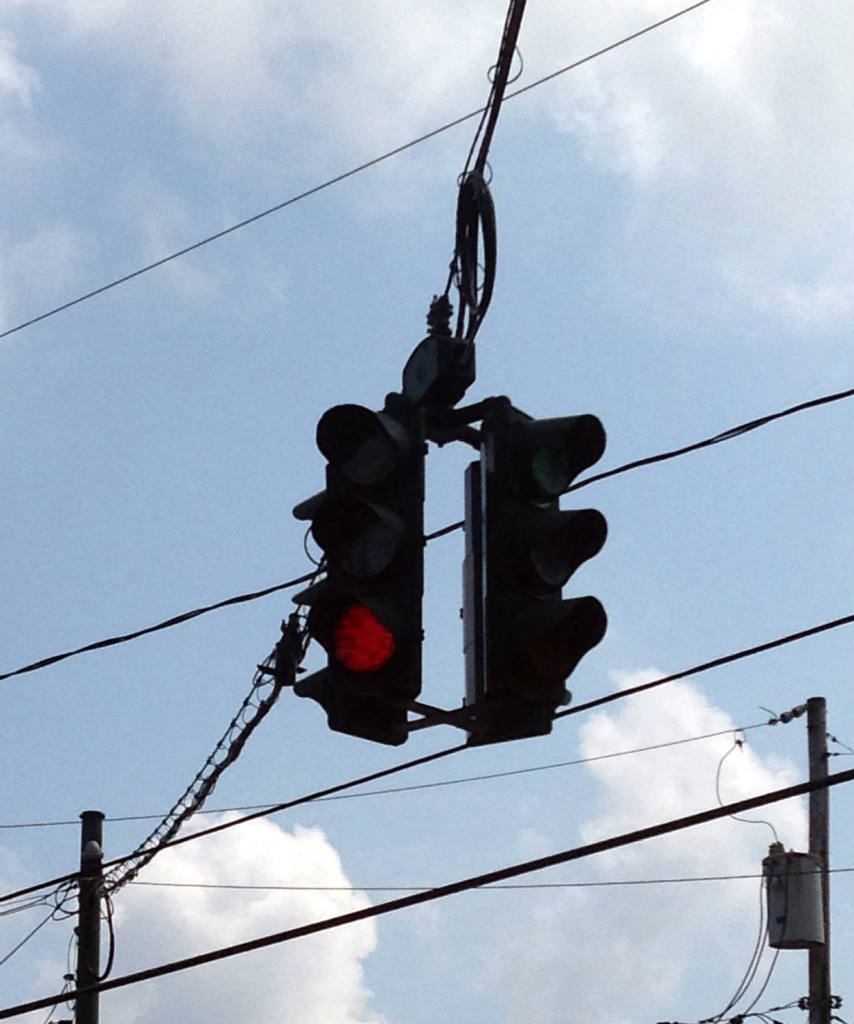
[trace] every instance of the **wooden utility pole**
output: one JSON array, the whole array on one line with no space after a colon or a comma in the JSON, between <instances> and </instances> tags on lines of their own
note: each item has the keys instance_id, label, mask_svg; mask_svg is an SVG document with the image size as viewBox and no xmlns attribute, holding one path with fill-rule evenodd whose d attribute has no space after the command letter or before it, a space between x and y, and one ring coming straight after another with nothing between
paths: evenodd
<instances>
[{"instance_id":1,"label":"wooden utility pole","mask_svg":"<svg viewBox=\"0 0 854 1024\"><path fill-rule=\"evenodd\" d=\"M100 930L102 887L102 826L104 815L99 811L88 810L81 813L81 842L77 937L78 943L76 977L76 986L78 990L96 985L100 979ZM75 1004L75 1024L99 1024L99 995L97 991L83 993L77 996Z\"/></svg>"},{"instance_id":2,"label":"wooden utility pole","mask_svg":"<svg viewBox=\"0 0 854 1024\"><path fill-rule=\"evenodd\" d=\"M824 943L809 949L808 956L809 990L809 1024L830 1024L831 1018L829 879L829 788L823 787L809 794L809 853L817 859L820 865ZM828 757L825 697L812 697L807 702L807 716L809 779L814 782L828 776Z\"/></svg>"}]
</instances>

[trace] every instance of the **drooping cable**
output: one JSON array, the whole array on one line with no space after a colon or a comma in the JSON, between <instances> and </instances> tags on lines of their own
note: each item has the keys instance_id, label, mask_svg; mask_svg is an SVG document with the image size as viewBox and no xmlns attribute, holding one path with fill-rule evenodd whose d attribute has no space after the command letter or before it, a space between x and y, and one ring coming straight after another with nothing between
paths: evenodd
<instances>
[{"instance_id":1,"label":"drooping cable","mask_svg":"<svg viewBox=\"0 0 854 1024\"><path fill-rule=\"evenodd\" d=\"M103 891L108 895L114 894L137 874L166 845L174 838L181 827L204 803L227 768L237 760L251 735L276 702L288 679L292 682L305 651L305 639L300 632L295 612L287 624L283 624L283 637L276 649L256 671L250 691L202 767L162 821L129 857L122 858L121 864L104 876ZM271 668L275 662L276 672Z\"/></svg>"},{"instance_id":2,"label":"drooping cable","mask_svg":"<svg viewBox=\"0 0 854 1024\"><path fill-rule=\"evenodd\" d=\"M744 1016L747 1016L765 992L767 988L775 969L781 948L776 948L773 956L765 979L756 996L744 1012Z\"/></svg>"},{"instance_id":3,"label":"drooping cable","mask_svg":"<svg viewBox=\"0 0 854 1024\"><path fill-rule=\"evenodd\" d=\"M733 742L733 746L728 749L723 755L720 760L717 767L715 781L715 789L716 795L719 805L723 805L720 788L721 776L723 765L727 758L736 750L742 751L743 747L744 741L736 735ZM770 821L762 819L749 819L733 815L733 820L744 823L765 825L770 829L774 838L774 842L780 842L774 825Z\"/></svg>"},{"instance_id":4,"label":"drooping cable","mask_svg":"<svg viewBox=\"0 0 854 1024\"><path fill-rule=\"evenodd\" d=\"M461 880L357 910L132 973L70 993L71 997L77 997L82 992L101 992L123 987L318 933L358 921L368 919L544 869L584 858L714 821L733 813L737 813L830 787L854 781L854 769L759 795L718 808L714 808L584 845ZM50 1005L58 996L53 995L0 1010L0 1021Z\"/></svg>"},{"instance_id":5,"label":"drooping cable","mask_svg":"<svg viewBox=\"0 0 854 1024\"><path fill-rule=\"evenodd\" d=\"M764 943L766 924L766 909L764 895L764 880L760 875L759 894L759 924L757 938L746 969L733 995L723 1009L713 1016L702 1020L698 1024L716 1024L736 1005L750 987L758 969L764 949Z\"/></svg>"},{"instance_id":6,"label":"drooping cable","mask_svg":"<svg viewBox=\"0 0 854 1024\"><path fill-rule=\"evenodd\" d=\"M179 845L226 829L334 794L411 768L429 763L467 749L467 744L460 744L342 783L315 792L292 800L274 805L237 819L186 835L177 837L159 846L159 850ZM74 883L78 877L79 872L71 872L0 896L0 904L14 900L40 890L68 883ZM123 864L132 854L104 863L105 868Z\"/></svg>"},{"instance_id":7,"label":"drooping cable","mask_svg":"<svg viewBox=\"0 0 854 1024\"><path fill-rule=\"evenodd\" d=\"M108 928L109 942L107 961L105 965L104 970L100 975L99 980L102 981L109 977L113 967L115 955L116 943L114 924L113 918L114 914L114 907L110 892L103 892L105 911L104 915Z\"/></svg>"}]
</instances>

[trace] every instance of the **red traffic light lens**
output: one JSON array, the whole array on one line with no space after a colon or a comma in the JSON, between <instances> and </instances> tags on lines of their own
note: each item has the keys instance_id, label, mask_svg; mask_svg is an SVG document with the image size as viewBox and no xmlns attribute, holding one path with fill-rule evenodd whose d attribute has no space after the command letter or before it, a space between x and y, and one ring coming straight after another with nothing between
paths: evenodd
<instances>
[{"instance_id":1,"label":"red traffic light lens","mask_svg":"<svg viewBox=\"0 0 854 1024\"><path fill-rule=\"evenodd\" d=\"M354 672L369 672L376 671L388 663L395 650L394 636L377 618L371 610L363 605L355 604L350 606L344 610L334 629L333 642L335 659L346 668Z\"/></svg>"}]
</instances>

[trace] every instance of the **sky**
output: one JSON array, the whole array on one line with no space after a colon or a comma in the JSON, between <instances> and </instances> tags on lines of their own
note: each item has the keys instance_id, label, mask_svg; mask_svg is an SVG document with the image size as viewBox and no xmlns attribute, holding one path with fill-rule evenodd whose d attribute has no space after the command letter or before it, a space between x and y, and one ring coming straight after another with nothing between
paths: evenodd
<instances>
[{"instance_id":1,"label":"sky","mask_svg":"<svg viewBox=\"0 0 854 1024\"><path fill-rule=\"evenodd\" d=\"M504 394L533 417L597 414L608 434L603 471L852 386L854 13L840 0L808 8L791 0L712 0L702 8L505 103L489 156L499 244L495 296L477 340L477 378L466 401ZM471 120L150 272L0 339L0 569L0 675L45 657L300 576L312 569L291 507L323 487L323 461L313 437L323 411L345 401L379 409L423 332L430 298L443 288L453 244L456 185L477 122ZM162 6L136 0L6 0L0 7L0 333L341 174L482 106L506 10L494 0L399 5L385 0L189 0ZM833 771L851 767L854 711L850 625L559 721L550 736L472 749L365 787L166 850L115 896L115 976L381 902L400 889L443 884L806 779L806 720L766 724L812 696L826 696ZM290 1020L306 1024L427 1024L443 1017L483 1024L626 1024L703 1020L724 1010L748 969L760 930L760 864L776 834L788 849L806 850L807 802L793 799L735 821L727 819L520 878L527 888L477 890L106 994L100 1002L104 1022ZM597 595L609 615L608 634L568 681L576 704L852 613L852 399L799 413L714 447L591 485L563 507L598 507L609 521L608 543L567 585L566 596ZM130 853L186 788L239 707L293 604L285 590L134 641L2 681L1 892L76 869L80 811L103 810L106 857ZM398 750L330 732L318 705L285 691L189 830L459 744L465 735L445 725L417 732ZM529 3L519 38L519 89L675 11L662 0L602 3ZM461 532L432 541L426 550L424 701L451 709L462 702ZM854 890L850 786L831 791L832 985L851 1015ZM0 969L2 1007L58 992L73 942L71 918L49 920ZM429 447L426 531L463 518L463 474L474 453L463 445ZM728 1013L786 1005L807 993L806 953L784 950L775 961L766 947L748 994ZM42 906L0 918L0 960L48 915ZM774 1013L787 1024L805 1018L797 1008Z\"/></svg>"}]
</instances>

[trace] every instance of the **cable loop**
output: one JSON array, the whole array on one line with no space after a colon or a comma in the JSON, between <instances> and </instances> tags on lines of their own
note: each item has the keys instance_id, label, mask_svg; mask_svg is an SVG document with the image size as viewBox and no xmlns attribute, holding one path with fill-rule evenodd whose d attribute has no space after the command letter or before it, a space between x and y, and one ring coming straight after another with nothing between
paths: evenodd
<instances>
[{"instance_id":1,"label":"cable loop","mask_svg":"<svg viewBox=\"0 0 854 1024\"><path fill-rule=\"evenodd\" d=\"M507 76L506 84L513 84L520 78L524 70L524 59L518 45L514 46L513 55L519 58L519 67L515 74ZM491 65L487 73L487 80L494 85L496 79L496 75L498 71L498 63Z\"/></svg>"},{"instance_id":2,"label":"cable loop","mask_svg":"<svg viewBox=\"0 0 854 1024\"><path fill-rule=\"evenodd\" d=\"M494 286L497 257L497 237L494 206L488 186L481 172L474 170L466 173L458 193L456 227L455 264L460 295L457 335L472 342L490 304ZM482 245L484 271L482 284L478 283L479 251ZM464 322L468 310L468 326Z\"/></svg>"}]
</instances>

